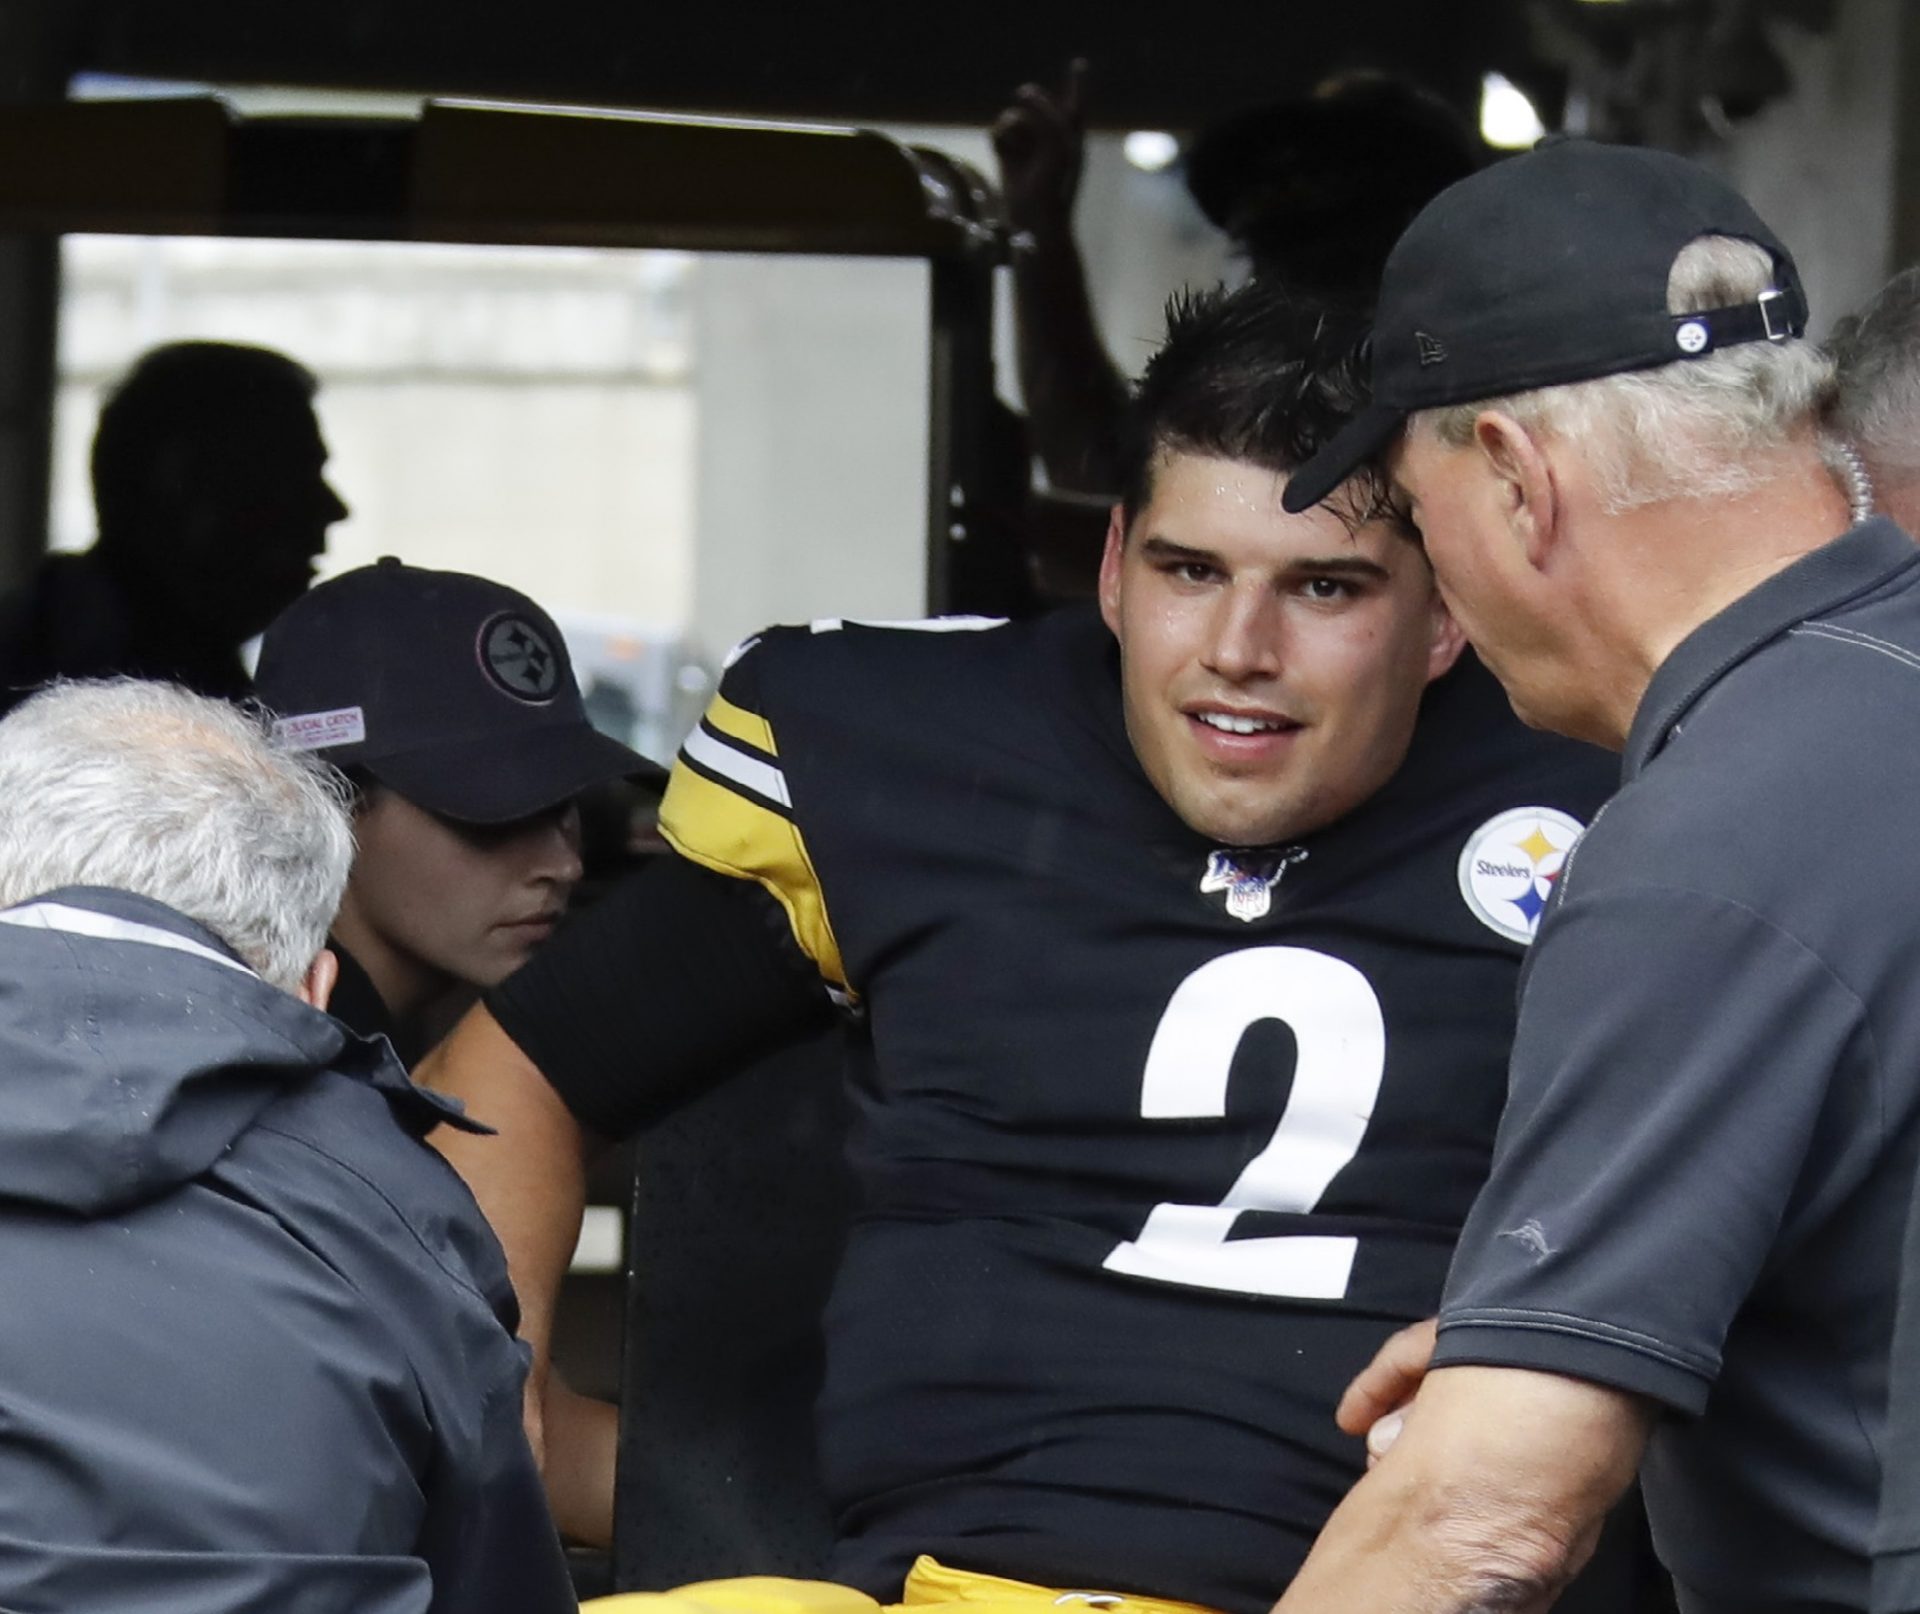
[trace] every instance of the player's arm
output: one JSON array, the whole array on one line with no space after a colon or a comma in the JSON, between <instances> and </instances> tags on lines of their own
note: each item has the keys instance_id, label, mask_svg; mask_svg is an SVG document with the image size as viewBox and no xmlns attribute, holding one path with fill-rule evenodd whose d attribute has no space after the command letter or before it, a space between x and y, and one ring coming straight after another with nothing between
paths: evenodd
<instances>
[{"instance_id":1,"label":"player's arm","mask_svg":"<svg viewBox=\"0 0 1920 1614\"><path fill-rule=\"evenodd\" d=\"M1609 1510L1633 1478L1654 1416L1649 1403L1629 1393L1555 1374L1508 1368L1436 1368L1423 1387L1394 1446L1336 1510L1275 1614L1346 1614L1361 1608L1405 1614L1525 1614L1546 1609L1591 1554Z\"/></svg>"},{"instance_id":2,"label":"player's arm","mask_svg":"<svg viewBox=\"0 0 1920 1614\"><path fill-rule=\"evenodd\" d=\"M435 1085L467 1100L471 1115L499 1129L497 1138L444 1145L502 1239L535 1357L528 1392L530 1426L562 1527L583 1540L604 1540L611 1527L615 1427L611 1410L579 1398L546 1372L554 1305L578 1235L583 1207L585 1166L597 1139L628 1136L685 1096L828 1019L830 991L850 1001L843 964L760 689L764 664L784 634L772 629L736 653L706 713L680 751L660 812L660 830L676 854L657 858L565 929L470 1015L424 1075ZM792 695L798 676L790 665L776 681Z\"/></svg>"},{"instance_id":3,"label":"player's arm","mask_svg":"<svg viewBox=\"0 0 1920 1614\"><path fill-rule=\"evenodd\" d=\"M542 1408L555 1303L579 1236L584 1207L586 1168L601 1141L584 1127L538 1066L502 1028L486 1004L474 1007L414 1072L419 1083L460 1099L473 1117L496 1129L491 1137L440 1126L430 1139L466 1182L502 1246L521 1309L520 1334L534 1349L528 1385L528 1428L538 1458L544 1459Z\"/></svg>"},{"instance_id":4,"label":"player's arm","mask_svg":"<svg viewBox=\"0 0 1920 1614\"><path fill-rule=\"evenodd\" d=\"M525 1424L558 1530L566 1539L604 1548L612 1544L617 1409L576 1396L549 1368L554 1307L581 1227L587 1163L597 1143L530 1058L506 1035L485 1005L478 1005L416 1071L416 1080L462 1099L471 1114L497 1129L493 1137L439 1127L431 1139L466 1181L502 1246L521 1309L520 1334L533 1348L524 1395Z\"/></svg>"},{"instance_id":5,"label":"player's arm","mask_svg":"<svg viewBox=\"0 0 1920 1614\"><path fill-rule=\"evenodd\" d=\"M1017 233L1012 264L1017 363L1033 446L1054 486L1102 494L1113 494L1119 425L1127 394L1126 384L1100 338L1071 222L1084 152L1083 90L1086 63L1070 63L1066 85L1057 93L1034 84L1023 85L991 129L1009 220Z\"/></svg>"},{"instance_id":6,"label":"player's arm","mask_svg":"<svg viewBox=\"0 0 1920 1614\"><path fill-rule=\"evenodd\" d=\"M581 1227L587 1165L604 1139L630 1134L686 1093L726 1075L760 1051L821 1023L830 1013L825 993L801 969L791 942L782 939L787 917L764 891L669 855L629 880L559 936L469 1014L417 1072L418 1080L464 1100L470 1114L497 1130L491 1138L438 1129L432 1138L467 1182L501 1242L521 1307L521 1332L535 1350L527 1388L528 1427L563 1534L601 1544L611 1536L614 1409L576 1394L548 1370L554 1309Z\"/></svg>"}]
</instances>

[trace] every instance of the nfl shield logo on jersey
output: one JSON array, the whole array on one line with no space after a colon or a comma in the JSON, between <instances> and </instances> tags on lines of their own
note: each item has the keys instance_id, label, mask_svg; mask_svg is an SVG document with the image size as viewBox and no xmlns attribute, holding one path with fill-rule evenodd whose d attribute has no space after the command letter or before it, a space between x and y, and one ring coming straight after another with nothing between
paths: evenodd
<instances>
[{"instance_id":1,"label":"nfl shield logo on jersey","mask_svg":"<svg viewBox=\"0 0 1920 1614\"><path fill-rule=\"evenodd\" d=\"M1271 910L1271 892L1280 882L1289 866L1308 857L1305 849L1295 847L1273 852L1218 850L1211 852L1199 888L1204 895L1224 891L1227 914L1246 923L1264 917Z\"/></svg>"}]
</instances>

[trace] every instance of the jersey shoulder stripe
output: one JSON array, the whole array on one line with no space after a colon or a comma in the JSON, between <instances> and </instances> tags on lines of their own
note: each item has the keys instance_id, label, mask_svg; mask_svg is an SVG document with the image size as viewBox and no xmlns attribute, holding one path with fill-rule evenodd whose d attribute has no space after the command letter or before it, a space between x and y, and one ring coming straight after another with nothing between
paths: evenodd
<instances>
[{"instance_id":1,"label":"jersey shoulder stripe","mask_svg":"<svg viewBox=\"0 0 1920 1614\"><path fill-rule=\"evenodd\" d=\"M791 815L794 797L787 795L787 775L781 773L772 728L717 694L713 706L726 706L726 713L709 709L682 746L680 754L712 778L730 783Z\"/></svg>"},{"instance_id":2,"label":"jersey shoulder stripe","mask_svg":"<svg viewBox=\"0 0 1920 1614\"><path fill-rule=\"evenodd\" d=\"M808 630L815 635L839 632L847 628L866 629L932 634L960 632L978 632L1007 626L1010 619L1003 617L961 614L912 619L819 618L812 621Z\"/></svg>"},{"instance_id":3,"label":"jersey shoulder stripe","mask_svg":"<svg viewBox=\"0 0 1920 1614\"><path fill-rule=\"evenodd\" d=\"M793 810L771 725L762 717L716 693L700 725L689 736L676 761L660 811L660 833L680 855L719 874L758 883L780 903L794 939L838 998L852 995L820 882Z\"/></svg>"},{"instance_id":4,"label":"jersey shoulder stripe","mask_svg":"<svg viewBox=\"0 0 1920 1614\"><path fill-rule=\"evenodd\" d=\"M716 693L704 715L704 722L720 734L741 742L771 758L778 754L771 726L765 718L728 699L724 693Z\"/></svg>"}]
</instances>

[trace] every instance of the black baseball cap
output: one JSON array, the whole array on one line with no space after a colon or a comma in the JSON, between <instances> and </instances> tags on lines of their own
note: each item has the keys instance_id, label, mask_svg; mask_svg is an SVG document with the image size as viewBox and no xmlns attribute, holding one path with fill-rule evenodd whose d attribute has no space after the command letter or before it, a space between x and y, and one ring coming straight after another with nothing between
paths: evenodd
<instances>
[{"instance_id":1,"label":"black baseball cap","mask_svg":"<svg viewBox=\"0 0 1920 1614\"><path fill-rule=\"evenodd\" d=\"M1671 153L1552 136L1533 150L1464 179L1441 193L1408 226L1386 263L1372 338L1373 402L1289 479L1282 504L1294 513L1318 503L1392 441L1413 412L1690 360L1739 343L1797 338L1805 331L1808 303L1788 249L1737 192L1707 169ZM1707 234L1746 239L1768 251L1774 263L1773 286L1752 303L1677 316L1667 312L1667 283L1674 260L1689 243Z\"/></svg>"},{"instance_id":2,"label":"black baseball cap","mask_svg":"<svg viewBox=\"0 0 1920 1614\"><path fill-rule=\"evenodd\" d=\"M284 744L317 753L338 767L362 769L416 805L457 821L483 825L511 822L559 805L592 786L625 776L658 786L667 778L662 768L593 728L586 714L562 635L546 612L517 590L470 574L418 568L387 558L316 585L278 617L264 635L254 684Z\"/></svg>"}]
</instances>

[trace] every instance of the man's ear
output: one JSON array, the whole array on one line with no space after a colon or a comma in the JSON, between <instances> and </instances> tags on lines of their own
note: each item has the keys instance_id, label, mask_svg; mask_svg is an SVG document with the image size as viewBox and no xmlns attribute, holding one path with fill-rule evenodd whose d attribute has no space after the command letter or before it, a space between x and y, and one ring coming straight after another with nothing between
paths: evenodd
<instances>
[{"instance_id":1,"label":"man's ear","mask_svg":"<svg viewBox=\"0 0 1920 1614\"><path fill-rule=\"evenodd\" d=\"M1099 573L1098 594L1102 617L1111 631L1118 634L1121 565L1126 532L1126 520L1123 506L1117 503L1112 506Z\"/></svg>"},{"instance_id":2,"label":"man's ear","mask_svg":"<svg viewBox=\"0 0 1920 1614\"><path fill-rule=\"evenodd\" d=\"M1560 514L1558 493L1550 464L1531 434L1513 418L1496 410L1481 411L1474 423L1474 442L1500 486L1496 496L1510 530L1522 545L1529 563L1537 569L1543 567L1558 524Z\"/></svg>"},{"instance_id":3,"label":"man's ear","mask_svg":"<svg viewBox=\"0 0 1920 1614\"><path fill-rule=\"evenodd\" d=\"M321 1011L326 1011L339 976L339 960L331 950L323 947L310 964L301 985L295 990L295 995L310 1006Z\"/></svg>"},{"instance_id":4,"label":"man's ear","mask_svg":"<svg viewBox=\"0 0 1920 1614\"><path fill-rule=\"evenodd\" d=\"M1432 613L1427 678L1429 683L1451 670L1458 660L1467 643L1466 635L1435 586L1430 608Z\"/></svg>"}]
</instances>

